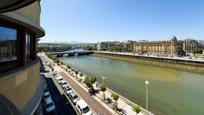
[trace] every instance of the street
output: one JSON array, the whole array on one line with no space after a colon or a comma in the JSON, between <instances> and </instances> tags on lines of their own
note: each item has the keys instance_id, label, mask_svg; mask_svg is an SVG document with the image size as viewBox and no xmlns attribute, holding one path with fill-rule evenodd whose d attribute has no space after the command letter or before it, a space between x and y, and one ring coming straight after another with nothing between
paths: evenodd
<instances>
[{"instance_id":1,"label":"street","mask_svg":"<svg viewBox=\"0 0 204 115\"><path fill-rule=\"evenodd\" d=\"M67 76L64 72L60 72L60 73L66 81L70 82L69 83L78 94L84 99L95 112L99 115L111 115L111 113L103 106L97 101L92 97L91 97L89 93L87 92L81 87L73 80L69 77L71 76Z\"/></svg>"},{"instance_id":2,"label":"street","mask_svg":"<svg viewBox=\"0 0 204 115\"><path fill-rule=\"evenodd\" d=\"M53 81L55 79L52 79L52 74L48 73L43 74L46 76L47 86L48 86L53 99L55 103L57 114L58 115L77 115L73 108L66 97L65 94L61 93L63 94L60 93L58 89L55 85Z\"/></svg>"}]
</instances>

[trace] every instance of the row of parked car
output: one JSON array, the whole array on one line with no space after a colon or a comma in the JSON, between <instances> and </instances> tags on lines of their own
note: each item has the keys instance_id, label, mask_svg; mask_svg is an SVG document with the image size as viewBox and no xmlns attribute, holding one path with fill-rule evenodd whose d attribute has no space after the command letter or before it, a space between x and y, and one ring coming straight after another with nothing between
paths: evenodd
<instances>
[{"instance_id":1,"label":"row of parked car","mask_svg":"<svg viewBox=\"0 0 204 115\"><path fill-rule=\"evenodd\" d=\"M44 91L43 100L45 109L47 113L56 113L55 105L51 95L48 87L46 87Z\"/></svg>"},{"instance_id":2,"label":"row of parked car","mask_svg":"<svg viewBox=\"0 0 204 115\"><path fill-rule=\"evenodd\" d=\"M80 97L74 92L72 88L67 82L61 75L57 74L57 72L53 72L53 74L56 80L61 86L62 87L69 98L76 107L78 111L81 115L92 115L92 113L87 103L82 99L80 99Z\"/></svg>"}]
</instances>

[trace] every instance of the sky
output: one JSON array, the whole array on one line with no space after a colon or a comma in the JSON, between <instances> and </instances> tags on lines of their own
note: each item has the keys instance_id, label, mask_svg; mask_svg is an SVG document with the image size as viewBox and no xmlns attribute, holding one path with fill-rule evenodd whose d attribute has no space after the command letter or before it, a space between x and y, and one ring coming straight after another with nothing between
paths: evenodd
<instances>
[{"instance_id":1,"label":"sky","mask_svg":"<svg viewBox=\"0 0 204 115\"><path fill-rule=\"evenodd\" d=\"M91 43L103 41L109 41L142 40L149 40L153 41L158 40L169 40L174 34L178 39L182 40L187 38L191 38L199 40L204 40L204 0L41 0L41 26L45 29L46 33L45 37L41 38L41 42L87 42Z\"/></svg>"},{"instance_id":2,"label":"sky","mask_svg":"<svg viewBox=\"0 0 204 115\"><path fill-rule=\"evenodd\" d=\"M17 33L18 32L14 29L4 27L0 27L0 33L1 31L0 37L0 41L9 40L16 40L17 38L16 39Z\"/></svg>"}]
</instances>

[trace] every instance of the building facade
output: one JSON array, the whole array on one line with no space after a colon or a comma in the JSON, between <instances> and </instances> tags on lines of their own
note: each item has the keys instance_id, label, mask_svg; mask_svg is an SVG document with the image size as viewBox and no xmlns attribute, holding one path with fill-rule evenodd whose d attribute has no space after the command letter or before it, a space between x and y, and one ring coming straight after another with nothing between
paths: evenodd
<instances>
[{"instance_id":1,"label":"building facade","mask_svg":"<svg viewBox=\"0 0 204 115\"><path fill-rule=\"evenodd\" d=\"M193 53L199 48L199 44L198 41L191 39L186 39L185 41L184 39L183 45L183 49L186 53L187 54Z\"/></svg>"},{"instance_id":2,"label":"building facade","mask_svg":"<svg viewBox=\"0 0 204 115\"><path fill-rule=\"evenodd\" d=\"M109 46L109 42L97 42L96 47L98 51L103 50L101 51L106 51L107 50Z\"/></svg>"},{"instance_id":3,"label":"building facade","mask_svg":"<svg viewBox=\"0 0 204 115\"><path fill-rule=\"evenodd\" d=\"M124 52L132 52L133 50L134 41L128 41L124 42L116 41L113 41L109 42L97 42L96 47L99 52L100 50L103 51L109 51Z\"/></svg>"},{"instance_id":4,"label":"building facade","mask_svg":"<svg viewBox=\"0 0 204 115\"><path fill-rule=\"evenodd\" d=\"M12 0L6 1L2 0L0 3L0 48L0 115L29 115L36 114L36 115L40 114L40 106L41 100L45 86L45 81L40 76L40 59L36 55L36 41L45 34L44 30L40 27L40 0Z\"/></svg>"},{"instance_id":5,"label":"building facade","mask_svg":"<svg viewBox=\"0 0 204 115\"><path fill-rule=\"evenodd\" d=\"M178 41L176 37L174 35L173 38L169 41L151 41L153 42L146 41L136 42L134 45L134 53L141 54L153 55L168 56L179 56L184 55L183 48L183 41Z\"/></svg>"}]
</instances>

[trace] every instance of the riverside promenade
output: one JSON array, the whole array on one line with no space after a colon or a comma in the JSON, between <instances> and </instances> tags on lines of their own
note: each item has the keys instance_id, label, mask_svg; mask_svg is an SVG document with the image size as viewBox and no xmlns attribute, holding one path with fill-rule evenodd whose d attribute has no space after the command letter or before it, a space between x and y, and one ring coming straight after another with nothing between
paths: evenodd
<instances>
[{"instance_id":1,"label":"riverside promenade","mask_svg":"<svg viewBox=\"0 0 204 115\"><path fill-rule=\"evenodd\" d=\"M111 106L102 101L102 94L104 94L100 91L95 95L94 96L90 96L88 92L88 90L85 85L81 82L77 81L77 79L74 79L78 76L69 73L63 69L64 67L59 66L53 62L54 61L50 59L45 55L43 53L43 57L46 57L47 61L49 61L50 64L53 65L54 70L58 72L63 77L67 80L74 89L89 105L93 110L94 110L95 114L100 115L115 115L119 114L128 115L133 115L137 114L132 110L132 105L137 105L125 98L120 95L120 97L117 102L118 104L118 108L121 109L121 112L115 111L111 108ZM106 90L108 91L105 91L106 98L111 98L111 93L115 91L113 91L109 89ZM137 115L145 115L146 113L145 109L141 108L141 112ZM94 88L97 90L99 90L99 88L94 83ZM149 115L153 115L153 114L149 112ZM86 77L84 74L83 79Z\"/></svg>"}]
</instances>

